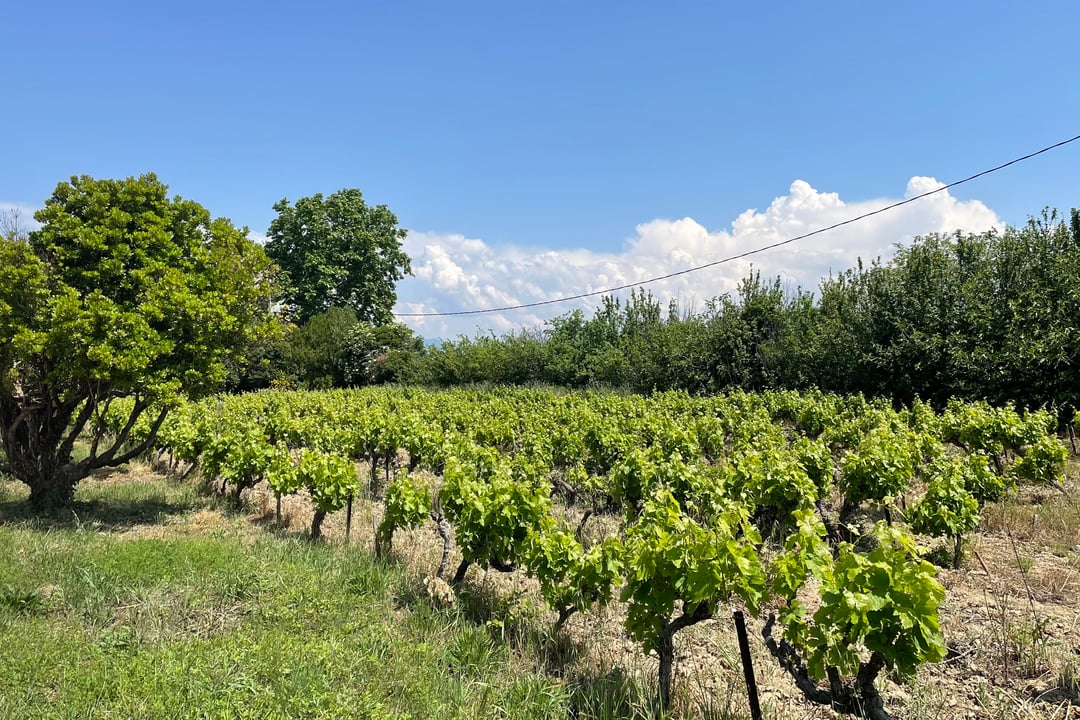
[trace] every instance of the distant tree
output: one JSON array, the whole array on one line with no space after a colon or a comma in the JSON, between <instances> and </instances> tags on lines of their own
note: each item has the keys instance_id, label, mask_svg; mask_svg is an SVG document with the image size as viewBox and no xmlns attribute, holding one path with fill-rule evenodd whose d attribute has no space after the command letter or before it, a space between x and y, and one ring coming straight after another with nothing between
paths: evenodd
<instances>
[{"instance_id":1,"label":"distant tree","mask_svg":"<svg viewBox=\"0 0 1080 720\"><path fill-rule=\"evenodd\" d=\"M273 378L287 378L291 384L310 389L340 388L407 381L415 376L417 362L424 349L423 340L404 324L396 323L376 326L358 319L351 308L333 307L314 316L304 325L287 327L279 345L280 355L270 369Z\"/></svg>"},{"instance_id":2,"label":"distant tree","mask_svg":"<svg viewBox=\"0 0 1080 720\"><path fill-rule=\"evenodd\" d=\"M391 311L396 299L395 283L411 272L410 259L400 247L407 231L397 227L397 218L385 205L367 206L359 189L343 189L324 198L322 193L300 199L293 206L286 198L273 205L278 215L271 223L268 232L267 254L281 267L288 281L285 298L300 325L333 306L352 309L359 320L378 325L389 323L393 319Z\"/></svg>"},{"instance_id":3,"label":"distant tree","mask_svg":"<svg viewBox=\"0 0 1080 720\"><path fill-rule=\"evenodd\" d=\"M352 343L358 324L357 316L351 308L333 307L312 317L303 325L291 328L287 334L284 354L289 374L295 378L301 386L311 389L326 389L334 387L345 387L352 384Z\"/></svg>"},{"instance_id":4,"label":"distant tree","mask_svg":"<svg viewBox=\"0 0 1080 720\"><path fill-rule=\"evenodd\" d=\"M0 238L12 241L18 240L21 241L26 241L29 229L24 219L22 210L18 207L14 207L0 212Z\"/></svg>"},{"instance_id":5,"label":"distant tree","mask_svg":"<svg viewBox=\"0 0 1080 720\"><path fill-rule=\"evenodd\" d=\"M25 237L0 238L0 433L10 472L30 487L32 504L51 507L70 501L77 483L96 468L122 464L151 446L172 402L182 395L195 396L216 390L225 379L227 361L240 354L267 324L274 270L264 252L226 219L214 219L197 202L167 197L167 187L150 174L124 180L96 180L85 175L60 184L35 217L42 226ZM104 419L117 398L134 399L120 432L107 434ZM80 436L88 441L85 457L73 460L73 447ZM137 444L132 431L144 419Z\"/></svg>"},{"instance_id":6,"label":"distant tree","mask_svg":"<svg viewBox=\"0 0 1080 720\"><path fill-rule=\"evenodd\" d=\"M419 362L425 350L423 339L415 334L408 326L398 323L376 326L358 323L353 340L353 355L355 366L353 373L354 382L373 384L410 382L418 380Z\"/></svg>"}]
</instances>

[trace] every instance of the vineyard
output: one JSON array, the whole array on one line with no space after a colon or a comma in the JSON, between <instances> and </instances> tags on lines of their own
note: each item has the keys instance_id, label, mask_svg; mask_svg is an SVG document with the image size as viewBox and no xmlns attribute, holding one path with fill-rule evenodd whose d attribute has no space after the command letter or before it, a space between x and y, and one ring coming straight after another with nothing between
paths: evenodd
<instances>
[{"instance_id":1,"label":"vineyard","mask_svg":"<svg viewBox=\"0 0 1080 720\"><path fill-rule=\"evenodd\" d=\"M625 605L624 632L645 652L656 656L660 704L671 706L677 633L736 608L750 617L773 660L808 701L866 718L890 718L880 691L884 683L913 679L922 665L943 661L948 653L939 618L945 593L926 548L946 549L943 564L959 567L964 558L964 537L978 526L982 508L1023 486L1061 487L1068 451L1054 432L1056 420L1049 412L1021 412L953 401L941 413L920 402L902 410L857 396L786 392L696 397L673 392L649 397L525 390L431 392L413 389L366 389L317 393L270 392L214 398L175 409L157 433L158 452L185 473L197 468L208 482L234 498L265 481L277 500L278 522L282 498L302 493L314 506L310 534L318 538L328 515L344 510L348 534L355 501L375 502L379 511L373 552L384 559L397 553L400 531L429 525L443 546L430 581L449 592L467 581L470 567L534 577L559 630L574 613L591 613L618 599ZM124 427L125 410L118 402L101 420L138 443L148 427Z\"/></svg>"}]
</instances>

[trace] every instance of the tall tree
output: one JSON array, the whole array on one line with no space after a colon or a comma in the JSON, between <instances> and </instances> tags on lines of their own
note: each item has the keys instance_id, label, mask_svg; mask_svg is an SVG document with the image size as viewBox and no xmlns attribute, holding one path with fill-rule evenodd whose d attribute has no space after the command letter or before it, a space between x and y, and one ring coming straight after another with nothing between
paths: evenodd
<instances>
[{"instance_id":1,"label":"tall tree","mask_svg":"<svg viewBox=\"0 0 1080 720\"><path fill-rule=\"evenodd\" d=\"M286 198L273 205L279 216L271 222L268 232L267 252L287 276L286 300L293 308L298 322L302 323L332 306L351 308L360 320L379 325L393 322L391 310L396 300L395 283L411 272L410 259L400 246L408 231L397 227L397 217L385 205L367 206L359 189L343 189L324 198L322 193L300 199L293 206Z\"/></svg>"},{"instance_id":2,"label":"tall tree","mask_svg":"<svg viewBox=\"0 0 1080 720\"><path fill-rule=\"evenodd\" d=\"M274 270L264 252L226 219L214 219L197 202L167 197L167 187L151 174L124 180L96 180L85 175L60 184L35 217L42 225L24 240L0 237L0 432L10 471L31 488L31 502L41 507L69 502L78 482L96 468L119 465L150 447L171 403L180 395L199 395L215 390L225 378L227 361L239 354L264 327L269 310ZM118 398L132 398L121 431L107 436L104 418ZM89 439L85 458L72 460L73 447L80 436ZM130 442L141 419L140 442Z\"/></svg>"}]
</instances>

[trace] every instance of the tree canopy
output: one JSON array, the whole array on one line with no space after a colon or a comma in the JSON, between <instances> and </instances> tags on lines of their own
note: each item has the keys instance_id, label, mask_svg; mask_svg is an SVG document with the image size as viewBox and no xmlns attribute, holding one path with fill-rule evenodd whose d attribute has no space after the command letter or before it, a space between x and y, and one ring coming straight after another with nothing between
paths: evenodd
<instances>
[{"instance_id":1,"label":"tree canopy","mask_svg":"<svg viewBox=\"0 0 1080 720\"><path fill-rule=\"evenodd\" d=\"M398 228L397 216L385 205L367 206L359 189L343 189L325 198L320 194L299 199L294 205L284 198L273 206L278 215L268 229L267 253L280 267L287 278L285 299L294 311L296 320L301 324L331 307L344 307L353 310L359 320L378 325L389 323L393 319L391 311L396 299L395 283L411 272L410 259L400 246L408 231Z\"/></svg>"},{"instance_id":2,"label":"tree canopy","mask_svg":"<svg viewBox=\"0 0 1080 720\"><path fill-rule=\"evenodd\" d=\"M412 381L442 385L473 383L535 383L573 386L608 385L643 392L674 389L702 392L812 387L837 393L860 393L908 404L918 397L942 408L952 397L1032 408L1056 407L1062 420L1070 420L1080 407L1080 283L1080 210L1066 216L1047 210L1020 226L978 233L928 234L898 248L891 259L875 260L822 279L816 291L786 290L780 277L769 279L752 270L733 292L713 299L700 312L664 306L647 291L637 290L624 299L606 296L591 318L578 309L549 321L544 329L460 338L427 350L410 371Z\"/></svg>"},{"instance_id":3,"label":"tree canopy","mask_svg":"<svg viewBox=\"0 0 1080 720\"><path fill-rule=\"evenodd\" d=\"M0 431L11 472L31 488L31 502L42 506L68 502L78 481L96 468L121 464L149 447L170 406L180 395L200 396L220 387L227 367L266 326L275 271L265 253L227 219L215 219L198 203L167 195L168 188L152 174L121 180L97 180L84 175L59 184L35 218L42 226L25 237L0 237ZM134 406L121 432L106 443L103 418L114 398L134 397ZM136 448L128 443L133 427L149 411L150 428ZM84 459L72 460L75 441L87 430L90 446Z\"/></svg>"}]
</instances>

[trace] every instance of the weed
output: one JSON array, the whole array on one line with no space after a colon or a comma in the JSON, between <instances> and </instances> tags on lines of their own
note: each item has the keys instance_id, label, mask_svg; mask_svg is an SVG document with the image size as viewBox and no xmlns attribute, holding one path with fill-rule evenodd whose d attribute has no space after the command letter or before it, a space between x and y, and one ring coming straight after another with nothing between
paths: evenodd
<instances>
[{"instance_id":1,"label":"weed","mask_svg":"<svg viewBox=\"0 0 1080 720\"><path fill-rule=\"evenodd\" d=\"M1062 662L1056 674L1057 688L1069 698L1075 700L1080 699L1080 657L1074 654L1070 654Z\"/></svg>"},{"instance_id":2,"label":"weed","mask_svg":"<svg viewBox=\"0 0 1080 720\"><path fill-rule=\"evenodd\" d=\"M1043 674L1048 668L1050 654L1049 649L1049 617L1033 618L1028 622L1018 627L1013 628L1010 637L1013 658L1015 662L1014 666L1021 677L1034 678Z\"/></svg>"},{"instance_id":3,"label":"weed","mask_svg":"<svg viewBox=\"0 0 1080 720\"><path fill-rule=\"evenodd\" d=\"M11 585L0 585L0 609L19 615L43 615L48 612L49 603L39 590L21 590Z\"/></svg>"},{"instance_id":4,"label":"weed","mask_svg":"<svg viewBox=\"0 0 1080 720\"><path fill-rule=\"evenodd\" d=\"M449 641L444 654L444 659L450 671L461 677L477 678L489 674L505 661L505 653L503 648L495 643L488 634L481 629L472 627L464 627Z\"/></svg>"}]
</instances>

